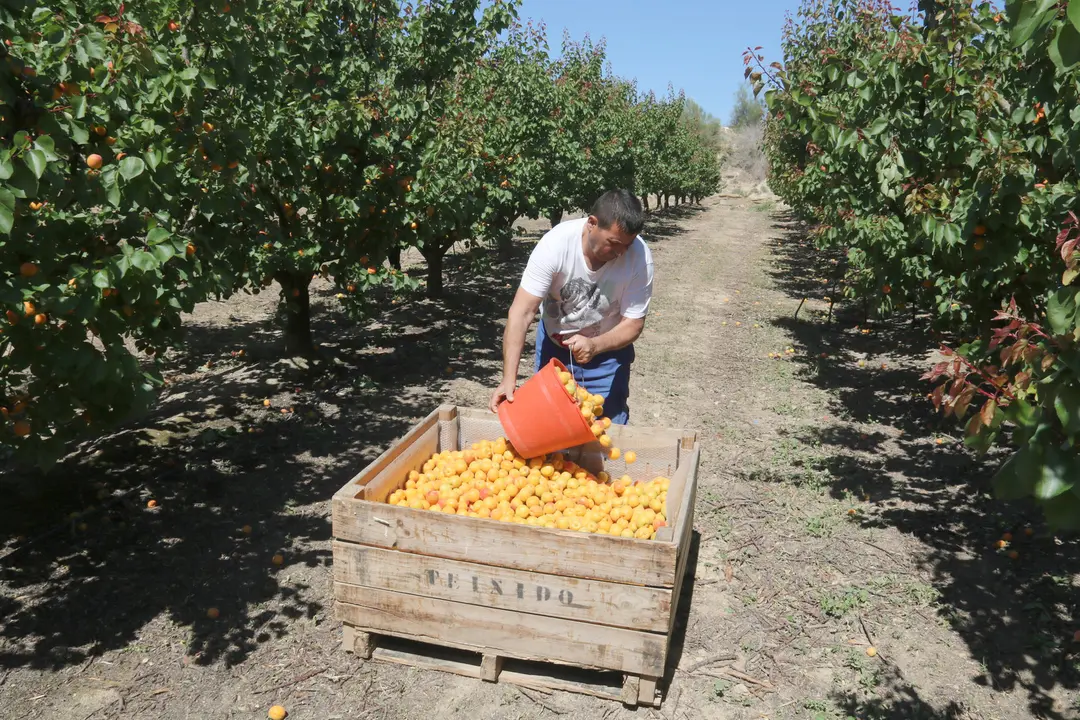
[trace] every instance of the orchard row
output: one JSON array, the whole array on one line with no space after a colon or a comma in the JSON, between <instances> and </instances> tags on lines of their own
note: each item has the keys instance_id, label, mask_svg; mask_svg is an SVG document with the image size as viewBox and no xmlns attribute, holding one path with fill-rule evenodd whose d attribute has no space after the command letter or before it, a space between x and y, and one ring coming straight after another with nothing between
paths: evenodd
<instances>
[{"instance_id":1,"label":"orchard row","mask_svg":"<svg viewBox=\"0 0 1080 720\"><path fill-rule=\"evenodd\" d=\"M692 201L718 189L718 153L684 117L682 96L658 98L609 73L602 46L566 41L557 60L549 54L541 29L518 22L516 3L503 0L213 0L143 0L100 15L101 4L82 0L14 1L0 7L0 304L1 441L46 465L75 437L106 428L151 400L162 380L124 347L126 338L153 357L181 342L181 315L207 298L263 289L276 281L282 289L287 353L311 352L309 284L320 275L332 281L347 307L359 308L365 292L375 287L414 288L420 284L400 267L401 251L415 247L426 261L428 293L441 292L443 256L459 241L479 241L506 252L516 217L559 217L615 187Z\"/></svg>"},{"instance_id":2,"label":"orchard row","mask_svg":"<svg viewBox=\"0 0 1080 720\"><path fill-rule=\"evenodd\" d=\"M1029 0L1008 3L1008 12L968 0L922 0L918 16L901 15L881 0L808 0L784 31L784 62L768 65L755 51L746 54L746 74L764 94L769 112L765 144L773 189L811 224L813 238L822 252L846 254L843 292L884 316L898 311L972 341L944 350L946 360L926 374L928 380L943 381L932 394L936 406L964 421L968 444L984 452L1008 429L1017 450L994 478L1000 497L1036 497L1055 526L1080 526L1080 291L1073 283L1080 271L1076 215L1080 163L1080 2L1058 3Z\"/></svg>"}]
</instances>

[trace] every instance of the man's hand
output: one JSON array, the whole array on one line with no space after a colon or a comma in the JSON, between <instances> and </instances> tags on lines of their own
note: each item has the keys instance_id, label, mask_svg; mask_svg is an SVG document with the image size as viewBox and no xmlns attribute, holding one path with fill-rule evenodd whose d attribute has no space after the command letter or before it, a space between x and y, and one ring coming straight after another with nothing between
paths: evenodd
<instances>
[{"instance_id":1,"label":"man's hand","mask_svg":"<svg viewBox=\"0 0 1080 720\"><path fill-rule=\"evenodd\" d=\"M578 333L564 340L564 343L571 352L575 361L581 364L588 364L597 354L597 344L594 339L583 336Z\"/></svg>"},{"instance_id":2,"label":"man's hand","mask_svg":"<svg viewBox=\"0 0 1080 720\"><path fill-rule=\"evenodd\" d=\"M491 397L489 408L493 413L497 413L499 405L504 401L513 402L514 398L514 392L516 388L516 382L513 380L503 380L496 388Z\"/></svg>"}]
</instances>

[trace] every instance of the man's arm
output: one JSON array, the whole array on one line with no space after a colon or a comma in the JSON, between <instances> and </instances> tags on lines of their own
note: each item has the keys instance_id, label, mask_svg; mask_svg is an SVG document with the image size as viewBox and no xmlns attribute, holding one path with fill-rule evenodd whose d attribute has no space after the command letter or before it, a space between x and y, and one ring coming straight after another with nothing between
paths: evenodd
<instances>
[{"instance_id":1,"label":"man's arm","mask_svg":"<svg viewBox=\"0 0 1080 720\"><path fill-rule=\"evenodd\" d=\"M528 329L540 306L542 298L534 295L519 287L508 313L503 338L503 373L502 380L492 396L489 408L494 412L503 400L512 401L516 385L520 359L523 352Z\"/></svg>"},{"instance_id":2,"label":"man's arm","mask_svg":"<svg viewBox=\"0 0 1080 720\"><path fill-rule=\"evenodd\" d=\"M637 340L643 330L645 322L645 318L631 318L623 317L615 327L608 331L597 336L589 338L579 335L575 335L565 340L565 344L571 351L576 361L583 364L590 362L593 358L600 354L625 348Z\"/></svg>"}]
</instances>

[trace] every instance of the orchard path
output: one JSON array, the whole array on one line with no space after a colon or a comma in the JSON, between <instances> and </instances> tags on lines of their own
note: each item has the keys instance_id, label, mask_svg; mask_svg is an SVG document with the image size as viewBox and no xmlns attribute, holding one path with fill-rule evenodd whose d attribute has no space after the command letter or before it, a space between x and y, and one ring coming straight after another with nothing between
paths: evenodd
<instances>
[{"instance_id":1,"label":"orchard path","mask_svg":"<svg viewBox=\"0 0 1080 720\"><path fill-rule=\"evenodd\" d=\"M661 710L627 708L580 695L523 693L511 687L354 659L339 650L341 628L332 615L328 498L350 475L441 401L483 406L497 372L502 318L528 246L509 264L471 270L457 262L444 302L402 297L375 320L356 326L338 315L328 288L321 289L316 332L330 360L311 369L278 360L271 293L197 308L190 350L171 359L170 391L148 417L67 462L53 490L15 484L8 507L1 510L3 549L24 548L0 561L0 703L12 718L263 718L269 705L283 703L294 720L346 718L487 719L561 717L573 720L628 718L978 718L1074 717L1078 686L1070 621L1076 605L1077 547L1048 535L1028 507L998 504L986 495L988 468L959 453L952 426L935 424L918 378L933 342L896 325L871 325L842 308L834 325L826 322L821 278L834 270L809 252L796 224L768 197L724 195L651 217L646 232L658 267L654 306L638 348L632 383L631 422L695 429L703 442L692 573L684 590L690 609L679 622L677 664ZM1022 558L1014 562L992 547L1003 530L1012 530ZM43 538L40 531L73 511L86 513ZM737 657L686 672L695 663L727 652ZM273 553L284 553L284 567L271 566ZM525 223L532 241L541 225Z\"/></svg>"}]
</instances>

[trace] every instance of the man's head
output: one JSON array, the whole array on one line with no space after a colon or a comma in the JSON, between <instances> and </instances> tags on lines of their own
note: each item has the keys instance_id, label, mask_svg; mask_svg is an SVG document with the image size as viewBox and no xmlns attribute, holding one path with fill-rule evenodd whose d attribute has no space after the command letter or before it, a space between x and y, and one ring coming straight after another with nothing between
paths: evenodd
<instances>
[{"instance_id":1,"label":"man's head","mask_svg":"<svg viewBox=\"0 0 1080 720\"><path fill-rule=\"evenodd\" d=\"M601 262L606 263L619 257L627 250L642 230L644 222L644 212L639 199L632 193L624 189L607 191L594 203L586 227L586 243L590 255Z\"/></svg>"}]
</instances>

